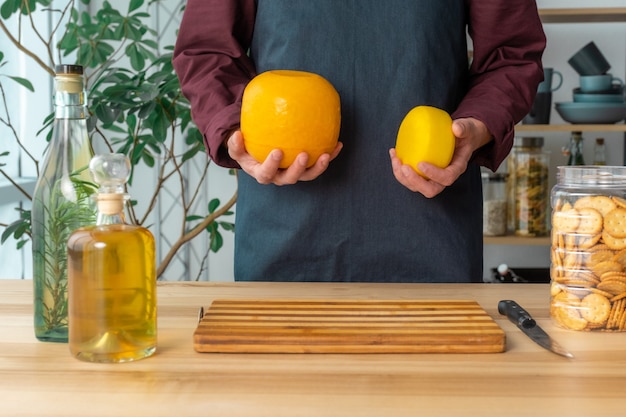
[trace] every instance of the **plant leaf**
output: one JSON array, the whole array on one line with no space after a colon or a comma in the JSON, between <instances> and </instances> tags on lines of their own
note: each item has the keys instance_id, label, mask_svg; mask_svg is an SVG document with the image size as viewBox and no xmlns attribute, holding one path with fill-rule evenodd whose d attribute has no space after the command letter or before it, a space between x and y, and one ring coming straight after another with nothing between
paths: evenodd
<instances>
[{"instance_id":1,"label":"plant leaf","mask_svg":"<svg viewBox=\"0 0 626 417\"><path fill-rule=\"evenodd\" d=\"M220 205L220 200L217 198L215 198L210 201L208 205L208 209L209 213L213 213Z\"/></svg>"},{"instance_id":2,"label":"plant leaf","mask_svg":"<svg viewBox=\"0 0 626 417\"><path fill-rule=\"evenodd\" d=\"M223 238L221 234L216 228L211 234L211 238L210 247L212 252L216 253L220 250L223 245Z\"/></svg>"},{"instance_id":3,"label":"plant leaf","mask_svg":"<svg viewBox=\"0 0 626 417\"><path fill-rule=\"evenodd\" d=\"M8 20L10 16L18 10L19 10L19 6L21 2L20 0L6 0L2 5L0 8L0 15L3 19Z\"/></svg>"},{"instance_id":4,"label":"plant leaf","mask_svg":"<svg viewBox=\"0 0 626 417\"><path fill-rule=\"evenodd\" d=\"M34 92L34 88L31 82L27 79L21 77L13 76L7 76L11 79L15 81L23 86L32 92Z\"/></svg>"},{"instance_id":5,"label":"plant leaf","mask_svg":"<svg viewBox=\"0 0 626 417\"><path fill-rule=\"evenodd\" d=\"M128 13L129 15L132 11L136 10L143 5L144 1L145 0L132 0L129 2Z\"/></svg>"}]
</instances>

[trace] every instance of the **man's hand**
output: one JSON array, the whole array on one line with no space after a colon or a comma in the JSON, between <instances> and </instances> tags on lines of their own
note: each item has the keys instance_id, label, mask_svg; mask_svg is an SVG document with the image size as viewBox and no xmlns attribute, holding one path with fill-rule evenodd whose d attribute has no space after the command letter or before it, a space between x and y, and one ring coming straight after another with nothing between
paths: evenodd
<instances>
[{"instance_id":1,"label":"man's hand","mask_svg":"<svg viewBox=\"0 0 626 417\"><path fill-rule=\"evenodd\" d=\"M418 167L428 178L424 178L408 165L404 165L396 155L395 147L389 150L394 176L400 183L412 191L420 193L429 198L434 197L440 193L448 186L452 185L465 171L473 152L488 143L492 140L492 136L482 121L471 118L453 120L452 129L456 139L455 149L452 160L446 168L440 168L426 162L419 162Z\"/></svg>"},{"instance_id":2,"label":"man's hand","mask_svg":"<svg viewBox=\"0 0 626 417\"><path fill-rule=\"evenodd\" d=\"M283 152L278 149L272 150L264 162L260 162L255 159L246 151L243 138L242 132L236 129L226 141L226 147L231 158L236 161L244 171L253 177L261 184L273 184L281 186L283 185L294 184L299 181L309 181L313 180L322 174L327 168L330 162L338 155L342 148L343 144L339 142L331 154L322 154L318 159L315 164L308 168L306 166L308 162L308 154L305 152L299 154L291 165L284 169L280 169L279 165L283 157Z\"/></svg>"}]
</instances>

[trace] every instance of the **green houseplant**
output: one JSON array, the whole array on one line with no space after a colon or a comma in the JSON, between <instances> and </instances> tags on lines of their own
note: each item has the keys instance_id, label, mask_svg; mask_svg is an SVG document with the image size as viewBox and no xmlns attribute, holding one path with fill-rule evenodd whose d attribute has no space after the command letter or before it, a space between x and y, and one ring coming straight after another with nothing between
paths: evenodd
<instances>
[{"instance_id":1,"label":"green houseplant","mask_svg":"<svg viewBox=\"0 0 626 417\"><path fill-rule=\"evenodd\" d=\"M97 10L81 11L91 6L91 0L67 0L52 7L52 0L4 0L0 5L0 30L15 48L52 77L55 65L61 63L75 63L85 66L90 113L89 126L92 143L109 152L119 152L128 155L134 170L147 168L158 172L156 184L144 211L140 214L135 205L131 205L128 213L133 223L150 227L147 222L166 185L177 187L181 206L180 231L159 261L157 276L162 277L164 271L180 249L195 237L208 234L210 251L217 252L223 245L222 231L234 231L234 224L221 216L229 216L236 201L236 191L225 204L213 198L202 213L195 212L194 204L202 193L210 162L206 156L201 134L192 122L189 103L182 95L171 61L173 45L159 46L154 38L149 7L158 1L130 0L122 12L105 0ZM4 124L30 162L38 169L39 160L25 145L10 117L12 109L7 100L3 83L16 82L33 92L33 83L28 79L1 73L7 56L0 50L0 124ZM17 240L17 247L21 249L30 236L30 211L19 208L19 220L0 222L4 228L0 242L5 243L12 237ZM12 154L0 151L0 174L29 199L33 199L4 168ZM43 35L34 18L37 14L46 14L52 18L52 33ZM201 173L195 183L184 177L184 165L200 161ZM42 121L41 140L48 139L52 114ZM25 30L34 33L36 42L28 45L23 39ZM17 31L11 32L6 22L10 19L18 19Z\"/></svg>"}]
</instances>

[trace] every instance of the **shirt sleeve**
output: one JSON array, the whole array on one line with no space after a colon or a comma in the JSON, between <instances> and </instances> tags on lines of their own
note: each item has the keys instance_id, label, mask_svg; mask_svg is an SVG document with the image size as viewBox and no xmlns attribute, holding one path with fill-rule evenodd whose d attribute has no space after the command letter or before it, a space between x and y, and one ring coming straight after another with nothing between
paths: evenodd
<instances>
[{"instance_id":1,"label":"shirt sleeve","mask_svg":"<svg viewBox=\"0 0 626 417\"><path fill-rule=\"evenodd\" d=\"M530 111L539 83L543 80L542 56L547 42L539 16L535 0L467 0L469 9L468 32L473 44L473 58L469 73L469 90L457 109L453 114L453 118L472 117L482 121L493 135L494 140L476 152L472 161L495 171L511 150L514 136L514 126Z\"/></svg>"},{"instance_id":2,"label":"shirt sleeve","mask_svg":"<svg viewBox=\"0 0 626 417\"><path fill-rule=\"evenodd\" d=\"M241 98L245 87L255 74L254 65L246 54L251 43L256 9L254 0L187 0L185 9L177 38L173 56L173 65L180 81L183 94L190 101L193 120L203 134L205 145L212 160L224 167L238 167L237 163L229 157L223 143L230 131L238 127L240 118Z\"/></svg>"}]
</instances>

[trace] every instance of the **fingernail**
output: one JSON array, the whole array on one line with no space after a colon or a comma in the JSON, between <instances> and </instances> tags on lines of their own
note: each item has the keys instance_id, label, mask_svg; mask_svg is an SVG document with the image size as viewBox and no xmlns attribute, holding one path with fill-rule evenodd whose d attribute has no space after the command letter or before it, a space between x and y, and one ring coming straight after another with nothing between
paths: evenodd
<instances>
[{"instance_id":1,"label":"fingernail","mask_svg":"<svg viewBox=\"0 0 626 417\"><path fill-rule=\"evenodd\" d=\"M271 153L271 155L272 159L276 161L280 161L282 158L282 152L279 150L273 150Z\"/></svg>"}]
</instances>

